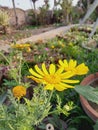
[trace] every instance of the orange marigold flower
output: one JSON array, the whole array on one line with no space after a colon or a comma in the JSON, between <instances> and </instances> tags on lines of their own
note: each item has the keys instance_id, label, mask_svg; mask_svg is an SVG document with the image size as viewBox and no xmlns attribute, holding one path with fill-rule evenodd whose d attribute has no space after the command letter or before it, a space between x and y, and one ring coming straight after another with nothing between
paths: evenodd
<instances>
[{"instance_id":1,"label":"orange marigold flower","mask_svg":"<svg viewBox=\"0 0 98 130\"><path fill-rule=\"evenodd\" d=\"M19 98L19 99L24 96L26 95L26 88L22 86L17 86L12 89L12 90L14 97Z\"/></svg>"}]
</instances>

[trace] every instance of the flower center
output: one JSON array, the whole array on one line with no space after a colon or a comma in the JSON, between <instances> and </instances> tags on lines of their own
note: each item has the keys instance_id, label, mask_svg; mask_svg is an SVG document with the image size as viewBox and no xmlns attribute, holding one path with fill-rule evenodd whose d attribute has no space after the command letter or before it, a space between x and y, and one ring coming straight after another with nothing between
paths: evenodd
<instances>
[{"instance_id":1,"label":"flower center","mask_svg":"<svg viewBox=\"0 0 98 130\"><path fill-rule=\"evenodd\" d=\"M58 84L61 80L60 76L58 75L47 75L43 78L47 83L52 84Z\"/></svg>"}]
</instances>

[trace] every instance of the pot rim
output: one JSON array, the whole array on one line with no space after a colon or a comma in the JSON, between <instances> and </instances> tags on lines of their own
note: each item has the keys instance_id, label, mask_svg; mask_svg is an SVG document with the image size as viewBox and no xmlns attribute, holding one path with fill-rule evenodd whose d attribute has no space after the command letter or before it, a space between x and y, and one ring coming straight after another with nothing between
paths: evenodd
<instances>
[{"instance_id":1,"label":"pot rim","mask_svg":"<svg viewBox=\"0 0 98 130\"><path fill-rule=\"evenodd\" d=\"M81 94L80 97L80 101L83 108L87 115L95 122L98 120L98 112L93 109L95 108L92 108L88 101L87 102L87 98L86 100ZM84 78L80 84L83 85L88 85L92 83L90 82L94 82L97 78L98 80L98 72L96 72L96 73L88 75L86 78Z\"/></svg>"}]
</instances>

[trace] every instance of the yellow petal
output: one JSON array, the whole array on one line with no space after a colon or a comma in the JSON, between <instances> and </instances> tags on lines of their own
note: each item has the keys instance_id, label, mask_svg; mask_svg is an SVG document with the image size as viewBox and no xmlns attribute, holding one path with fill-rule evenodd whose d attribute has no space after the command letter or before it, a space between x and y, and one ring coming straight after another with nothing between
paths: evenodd
<instances>
[{"instance_id":1,"label":"yellow petal","mask_svg":"<svg viewBox=\"0 0 98 130\"><path fill-rule=\"evenodd\" d=\"M54 85L48 84L43 88L46 90L53 90L54 89Z\"/></svg>"},{"instance_id":2,"label":"yellow petal","mask_svg":"<svg viewBox=\"0 0 98 130\"><path fill-rule=\"evenodd\" d=\"M62 82L69 83L79 83L79 80L61 80Z\"/></svg>"},{"instance_id":3,"label":"yellow petal","mask_svg":"<svg viewBox=\"0 0 98 130\"><path fill-rule=\"evenodd\" d=\"M69 62L69 67L71 68L75 68L77 64L76 59L75 61L71 59Z\"/></svg>"},{"instance_id":4,"label":"yellow petal","mask_svg":"<svg viewBox=\"0 0 98 130\"><path fill-rule=\"evenodd\" d=\"M27 76L27 78L30 78L38 83L42 83L42 80L34 77L35 76Z\"/></svg>"},{"instance_id":5,"label":"yellow petal","mask_svg":"<svg viewBox=\"0 0 98 130\"><path fill-rule=\"evenodd\" d=\"M67 89L68 88L74 88L74 86L67 84L61 83L59 84Z\"/></svg>"},{"instance_id":6,"label":"yellow petal","mask_svg":"<svg viewBox=\"0 0 98 130\"><path fill-rule=\"evenodd\" d=\"M30 68L29 71L33 76L40 78L42 78L42 76L35 72L35 70L34 72L32 68Z\"/></svg>"},{"instance_id":7,"label":"yellow petal","mask_svg":"<svg viewBox=\"0 0 98 130\"><path fill-rule=\"evenodd\" d=\"M44 76L44 74L38 66L39 65L35 65L35 69L40 75Z\"/></svg>"},{"instance_id":8,"label":"yellow petal","mask_svg":"<svg viewBox=\"0 0 98 130\"><path fill-rule=\"evenodd\" d=\"M64 68L60 67L56 72L56 74L61 74L63 72Z\"/></svg>"},{"instance_id":9,"label":"yellow petal","mask_svg":"<svg viewBox=\"0 0 98 130\"><path fill-rule=\"evenodd\" d=\"M44 63L42 65L42 69L44 73L44 74L48 75L49 74Z\"/></svg>"},{"instance_id":10,"label":"yellow petal","mask_svg":"<svg viewBox=\"0 0 98 130\"><path fill-rule=\"evenodd\" d=\"M87 74L87 73L89 70L87 66L83 63L79 65L76 67L76 74L81 75Z\"/></svg>"},{"instance_id":11,"label":"yellow petal","mask_svg":"<svg viewBox=\"0 0 98 130\"><path fill-rule=\"evenodd\" d=\"M65 87L59 84L57 84L56 86L55 84L55 89L58 91L62 91L66 89Z\"/></svg>"},{"instance_id":12,"label":"yellow petal","mask_svg":"<svg viewBox=\"0 0 98 130\"><path fill-rule=\"evenodd\" d=\"M67 60L64 60L64 66L67 67L68 67L68 63Z\"/></svg>"},{"instance_id":13,"label":"yellow petal","mask_svg":"<svg viewBox=\"0 0 98 130\"><path fill-rule=\"evenodd\" d=\"M67 72L63 73L62 72L61 77L62 79L66 79L74 76L74 75L75 74L70 71Z\"/></svg>"},{"instance_id":14,"label":"yellow petal","mask_svg":"<svg viewBox=\"0 0 98 130\"><path fill-rule=\"evenodd\" d=\"M64 64L62 60L59 60L59 64L62 66L64 66Z\"/></svg>"},{"instance_id":15,"label":"yellow petal","mask_svg":"<svg viewBox=\"0 0 98 130\"><path fill-rule=\"evenodd\" d=\"M55 65L51 64L50 64L49 71L50 74L54 74L55 72L55 68L56 70Z\"/></svg>"}]
</instances>

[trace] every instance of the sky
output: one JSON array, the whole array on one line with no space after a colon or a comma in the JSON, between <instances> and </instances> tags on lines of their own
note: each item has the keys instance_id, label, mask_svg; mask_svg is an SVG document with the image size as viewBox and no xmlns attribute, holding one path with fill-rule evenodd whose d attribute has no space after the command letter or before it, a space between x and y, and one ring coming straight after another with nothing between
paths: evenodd
<instances>
[{"instance_id":1,"label":"sky","mask_svg":"<svg viewBox=\"0 0 98 130\"><path fill-rule=\"evenodd\" d=\"M15 0L15 4L17 8L21 8L21 9L25 10L33 8L33 6L30 1L32 0ZM7 6L11 8L13 7L12 2L12 0L0 0L0 5L3 6ZM36 6L37 8L42 6L44 4L44 0L39 0L36 2ZM53 4L53 0L49 0L50 7L52 10ZM78 0L73 0L73 5L77 5L76 4Z\"/></svg>"}]
</instances>

